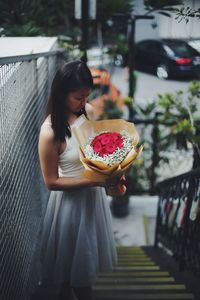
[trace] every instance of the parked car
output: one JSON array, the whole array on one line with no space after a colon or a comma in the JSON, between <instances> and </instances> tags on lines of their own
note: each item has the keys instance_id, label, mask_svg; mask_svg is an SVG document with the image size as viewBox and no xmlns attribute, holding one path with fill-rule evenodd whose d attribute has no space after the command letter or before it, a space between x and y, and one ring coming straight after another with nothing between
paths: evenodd
<instances>
[{"instance_id":1,"label":"parked car","mask_svg":"<svg viewBox=\"0 0 200 300\"><path fill-rule=\"evenodd\" d=\"M135 55L136 69L141 70L152 72L160 78L165 79L173 77L184 77L188 76L193 77L200 77L200 54L197 50L192 47L185 41L177 39L147 39L136 43L135 51Z\"/></svg>"},{"instance_id":2,"label":"parked car","mask_svg":"<svg viewBox=\"0 0 200 300\"><path fill-rule=\"evenodd\" d=\"M124 105L124 103L123 99L119 90L115 85L111 83L110 77L111 77L109 73L106 69L100 68L90 68L91 73L93 77L93 80L94 84L88 100L94 108L97 119L103 114L105 101L108 99L113 101L119 109L123 109Z\"/></svg>"}]
</instances>

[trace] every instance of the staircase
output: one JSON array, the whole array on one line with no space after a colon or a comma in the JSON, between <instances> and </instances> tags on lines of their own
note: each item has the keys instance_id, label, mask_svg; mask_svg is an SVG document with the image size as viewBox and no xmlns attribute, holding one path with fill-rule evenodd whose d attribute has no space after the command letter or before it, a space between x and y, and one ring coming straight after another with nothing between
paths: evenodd
<instances>
[{"instance_id":1,"label":"staircase","mask_svg":"<svg viewBox=\"0 0 200 300\"><path fill-rule=\"evenodd\" d=\"M101 273L93 289L93 294L94 300L129 300L127 299L142 300L150 299L154 300L158 299L173 300L194 299L193 294L187 291L185 284L178 282L171 276L167 270L160 270L160 268L145 252L143 248L139 247L131 247L119 246L117 248L118 258L118 262L113 272Z\"/></svg>"}]
</instances>

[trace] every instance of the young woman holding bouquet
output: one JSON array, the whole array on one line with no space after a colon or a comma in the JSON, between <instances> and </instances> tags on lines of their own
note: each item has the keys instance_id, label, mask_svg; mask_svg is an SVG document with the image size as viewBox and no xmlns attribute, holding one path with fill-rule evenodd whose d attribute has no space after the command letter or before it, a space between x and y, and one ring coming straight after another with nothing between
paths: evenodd
<instances>
[{"instance_id":1,"label":"young woman holding bouquet","mask_svg":"<svg viewBox=\"0 0 200 300\"><path fill-rule=\"evenodd\" d=\"M51 191L44 218L41 242L41 262L42 266L41 283L45 283L52 284L59 288L60 294L59 299L70 299L70 295L74 293L79 300L83 299L92 300L92 286L95 282L99 272L111 271L114 265L117 261L117 255L112 228L112 223L111 214L105 191L105 187L117 184L115 179L106 183L97 183L85 178L81 177L84 168L79 158L79 147L73 134L71 128L76 125L76 122L84 122L86 119L81 117L81 113L90 116L92 112L91 106L86 103L93 81L90 71L84 62L78 61L65 63L57 72L52 83L47 112L43 123L40 130L38 149L40 161L44 182Z\"/></svg>"}]
</instances>

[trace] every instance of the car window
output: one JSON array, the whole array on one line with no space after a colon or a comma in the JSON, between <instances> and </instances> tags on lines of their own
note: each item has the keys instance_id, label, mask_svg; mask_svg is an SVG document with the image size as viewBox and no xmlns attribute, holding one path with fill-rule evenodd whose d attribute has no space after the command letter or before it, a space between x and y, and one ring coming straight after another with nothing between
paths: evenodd
<instances>
[{"instance_id":1,"label":"car window","mask_svg":"<svg viewBox=\"0 0 200 300\"><path fill-rule=\"evenodd\" d=\"M167 53L168 56L174 56L174 52L169 46L165 45L163 45L164 48L166 53Z\"/></svg>"},{"instance_id":2,"label":"car window","mask_svg":"<svg viewBox=\"0 0 200 300\"><path fill-rule=\"evenodd\" d=\"M138 50L146 51L149 47L150 46L150 42L145 41L145 42L138 43L137 46Z\"/></svg>"},{"instance_id":3,"label":"car window","mask_svg":"<svg viewBox=\"0 0 200 300\"><path fill-rule=\"evenodd\" d=\"M179 56L183 56L198 55L200 54L194 49L188 45L184 43L179 43L181 44L169 44L168 46L171 48L175 55Z\"/></svg>"},{"instance_id":4,"label":"car window","mask_svg":"<svg viewBox=\"0 0 200 300\"><path fill-rule=\"evenodd\" d=\"M156 42L154 42L150 45L149 50L149 51L154 53L159 54L165 53L165 51L161 44Z\"/></svg>"},{"instance_id":5,"label":"car window","mask_svg":"<svg viewBox=\"0 0 200 300\"><path fill-rule=\"evenodd\" d=\"M164 54L166 53L164 49L160 43L155 41L144 41L146 42L142 42L138 45L139 50L147 51L152 53L161 54L163 53Z\"/></svg>"}]
</instances>

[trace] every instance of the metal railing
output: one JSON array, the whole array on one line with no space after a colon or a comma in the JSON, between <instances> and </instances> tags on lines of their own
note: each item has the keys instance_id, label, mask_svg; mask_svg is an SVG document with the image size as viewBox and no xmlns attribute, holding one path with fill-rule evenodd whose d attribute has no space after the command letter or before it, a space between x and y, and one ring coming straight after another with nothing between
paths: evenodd
<instances>
[{"instance_id":1,"label":"metal railing","mask_svg":"<svg viewBox=\"0 0 200 300\"><path fill-rule=\"evenodd\" d=\"M160 246L167 250L178 262L180 270L189 269L193 271L196 274L200 275L200 167L192 171L173 178L161 182L157 185L159 197L155 242L155 246Z\"/></svg>"},{"instance_id":2,"label":"metal railing","mask_svg":"<svg viewBox=\"0 0 200 300\"><path fill-rule=\"evenodd\" d=\"M20 56L0 58L0 231L1 243L0 252L0 298L4 300L24 300L29 299L30 293L37 284L40 267L37 262L40 249L39 240L41 225L45 210L49 193L43 182L39 162L37 146L40 126L43 120L51 84L54 74L60 64L67 60L62 51L50 51L50 52Z\"/></svg>"}]
</instances>

